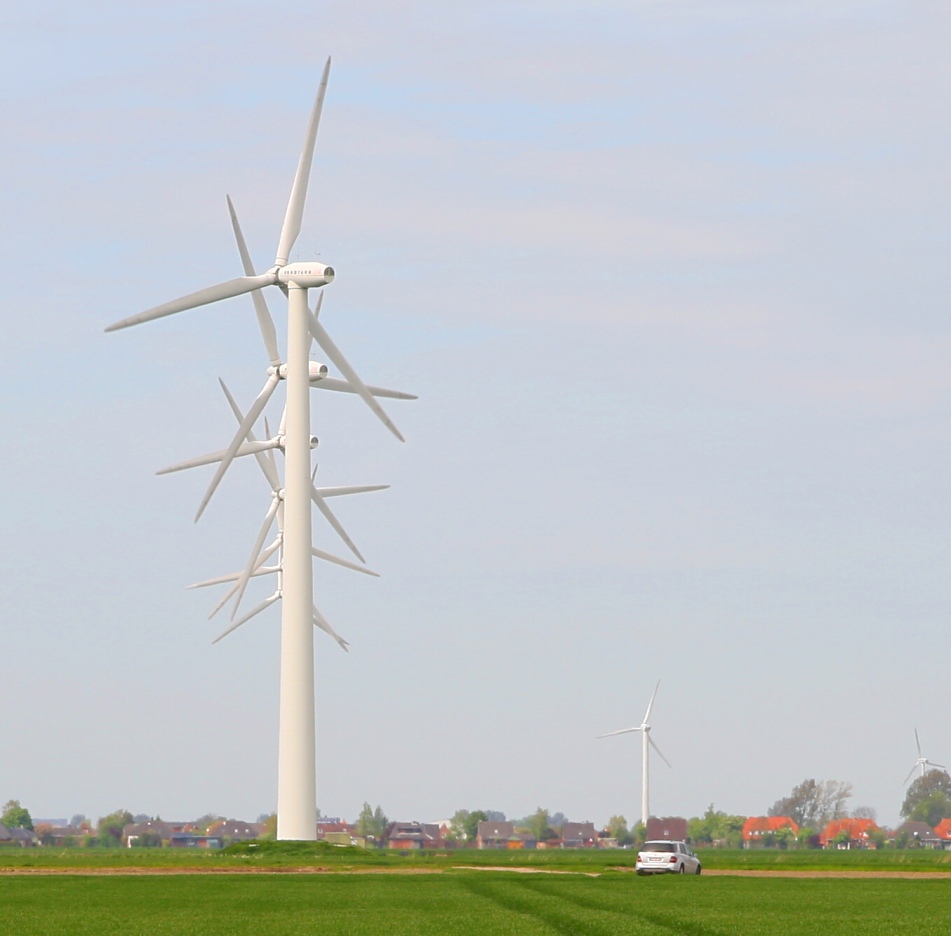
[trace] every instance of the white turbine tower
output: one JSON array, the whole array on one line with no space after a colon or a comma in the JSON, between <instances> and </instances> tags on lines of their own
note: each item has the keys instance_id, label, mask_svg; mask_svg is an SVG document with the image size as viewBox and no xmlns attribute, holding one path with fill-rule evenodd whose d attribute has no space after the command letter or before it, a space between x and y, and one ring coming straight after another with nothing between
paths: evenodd
<instances>
[{"instance_id":1,"label":"white turbine tower","mask_svg":"<svg viewBox=\"0 0 951 936\"><path fill-rule=\"evenodd\" d=\"M278 777L278 839L313 840L316 836L316 799L313 625L317 624L346 647L313 604L313 556L353 565L313 550L311 505L315 504L359 558L363 560L324 501L326 497L380 488L319 489L313 486L310 451L317 443L310 430L310 388L320 387L357 393L397 438L403 438L374 397L414 398L407 394L367 387L348 363L308 305L308 289L324 287L335 279L332 267L315 261L290 263L290 255L300 231L318 127L330 69L329 57L318 89L280 235L274 263L265 273L255 273L229 198L229 207L245 275L195 292L110 325L105 331L114 331L250 292L271 364L265 386L245 415L228 396L240 425L227 449L168 470L218 463L216 472L198 510L197 521L234 458L254 453L272 488L272 503L245 570L217 581L234 581L233 592L239 601L249 578L272 571L277 574L277 589L271 597L231 626L226 634L281 598L282 604L279 764ZM260 290L276 284L288 298L287 360L280 361L274 327ZM252 429L278 384L286 384L286 405L279 433L263 442L254 440ZM344 379L326 377L327 367L308 361L314 339ZM284 483L279 482L273 458L274 448L283 450L285 458ZM261 548L274 521L278 520L278 539L265 549ZM267 559L280 551L276 567L266 567Z\"/></svg>"},{"instance_id":2,"label":"white turbine tower","mask_svg":"<svg viewBox=\"0 0 951 936\"><path fill-rule=\"evenodd\" d=\"M932 762L922 755L921 747L917 729L915 727L915 734L918 757L914 765L904 781L906 785L916 769L920 769L920 776L924 777L927 767L947 770L946 766Z\"/></svg>"},{"instance_id":3,"label":"white turbine tower","mask_svg":"<svg viewBox=\"0 0 951 936\"><path fill-rule=\"evenodd\" d=\"M598 737L599 739L634 732L642 732L642 822L646 828L649 815L649 747L652 746L657 753L666 764L671 767L670 763L650 736L651 727L649 721L652 708L659 686L660 681L658 680L648 706L642 723L638 726L607 733Z\"/></svg>"}]
</instances>

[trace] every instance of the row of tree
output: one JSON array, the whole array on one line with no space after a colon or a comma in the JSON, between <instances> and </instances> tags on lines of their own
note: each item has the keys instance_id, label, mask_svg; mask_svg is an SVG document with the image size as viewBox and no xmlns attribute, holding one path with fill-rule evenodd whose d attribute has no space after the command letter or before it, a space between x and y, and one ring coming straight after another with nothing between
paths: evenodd
<instances>
[{"instance_id":1,"label":"row of tree","mask_svg":"<svg viewBox=\"0 0 951 936\"><path fill-rule=\"evenodd\" d=\"M771 816L789 816L801 827L822 829L829 821L847 817L877 819L876 811L872 807L861 806L849 810L847 804L852 795L852 785L834 780L819 781L807 779L793 788L790 794L775 802L767 814ZM942 769L931 769L920 776L909 786L900 813L904 819L923 822L933 828L945 818L951 818L951 774Z\"/></svg>"},{"instance_id":2,"label":"row of tree","mask_svg":"<svg viewBox=\"0 0 951 936\"><path fill-rule=\"evenodd\" d=\"M122 832L125 825L134 821L132 814L126 810L120 810L99 819L95 829L83 814L74 815L69 823L85 841L84 844L97 844L106 847L116 847L121 844ZM8 828L22 828L35 832L42 839L47 830L41 824L35 827L28 808L22 806L19 800L9 800L4 806L0 818L0 823ZM140 819L146 819L151 817L143 816Z\"/></svg>"},{"instance_id":3,"label":"row of tree","mask_svg":"<svg viewBox=\"0 0 951 936\"><path fill-rule=\"evenodd\" d=\"M768 835L768 843L782 846L816 844L819 834L830 821L847 817L877 820L876 809L866 806L847 808L852 794L852 784L835 780L818 781L808 777L768 808L767 816L790 816L800 829L798 835L787 828ZM909 786L901 811L903 818L924 822L933 828L944 818L951 817L951 776L947 771L932 769ZM742 847L742 830L747 817L717 810L710 804L703 816L688 819L688 833L693 844ZM479 821L506 821L505 814L497 810L463 810L456 811L451 821L449 839L459 844L475 841ZM562 825L568 820L562 812L552 814L540 806L535 812L514 822L517 830L531 833L538 842L559 838ZM382 840L389 822L381 807L372 808L365 802L355 827L359 835ZM606 832L621 845L643 844L646 830L641 822L630 828L624 815L614 815L607 821ZM883 845L885 837L873 831L872 840Z\"/></svg>"},{"instance_id":4,"label":"row of tree","mask_svg":"<svg viewBox=\"0 0 951 936\"><path fill-rule=\"evenodd\" d=\"M875 809L862 806L848 810L853 785L834 780L819 781L807 778L769 808L767 815L791 817L801 829L797 837L787 829L773 834L779 845L795 839L804 844L824 828L829 821L847 817L877 819ZM951 775L945 770L931 769L910 784L900 814L908 820L921 821L933 828L944 818L951 818ZM689 837L695 844L722 844L732 848L742 845L742 830L746 817L715 810L712 803L703 815L688 820ZM134 815L123 809L99 818L95 826L81 814L72 817L70 825L80 831L86 845L119 846L124 825L154 818L143 814ZM538 842L560 838L560 829L568 819L564 814L539 807L535 812L514 822L517 829L532 834ZM479 821L507 821L502 811L460 809L451 819L449 838L459 844L475 841ZM364 803L355 824L357 835L381 841L385 836L389 821L381 807ZM609 818L606 830L621 846L643 843L645 829L640 823L630 828L623 814ZM17 800L10 800L4 805L0 821L7 828L17 827L36 831L29 811ZM260 815L257 820L265 824L265 836L276 834L276 815ZM222 817L207 813L192 824L202 831Z\"/></svg>"},{"instance_id":5,"label":"row of tree","mask_svg":"<svg viewBox=\"0 0 951 936\"><path fill-rule=\"evenodd\" d=\"M121 846L123 830L127 824L161 819L145 814L133 814L127 810L122 809L99 818L95 824L82 814L76 814L69 821L70 828L75 830L75 844L90 847L96 846L109 848ZM4 806L0 815L0 823L8 828L23 828L34 832L43 844L49 844L53 827L43 823L35 824L28 809L22 806L18 800L10 800ZM203 833L211 826L225 818L209 812L190 823L198 833ZM276 814L259 816L257 821L265 826L264 836L276 836ZM147 832L139 836L136 842L138 846L160 845L158 838Z\"/></svg>"},{"instance_id":6,"label":"row of tree","mask_svg":"<svg viewBox=\"0 0 951 936\"><path fill-rule=\"evenodd\" d=\"M933 828L944 818L951 818L951 776L946 770L932 769L914 781L911 785L902 807L901 813L906 819L924 822Z\"/></svg>"}]
</instances>

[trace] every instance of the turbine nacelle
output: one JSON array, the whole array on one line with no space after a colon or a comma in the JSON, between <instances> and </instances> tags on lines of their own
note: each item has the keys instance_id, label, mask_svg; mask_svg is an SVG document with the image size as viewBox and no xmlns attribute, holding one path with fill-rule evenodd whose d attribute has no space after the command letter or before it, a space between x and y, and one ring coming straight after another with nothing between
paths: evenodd
<instances>
[{"instance_id":1,"label":"turbine nacelle","mask_svg":"<svg viewBox=\"0 0 951 936\"><path fill-rule=\"evenodd\" d=\"M322 287L332 282L335 276L333 268L327 265L317 262L289 263L275 270L278 283L287 286L292 286L305 289Z\"/></svg>"},{"instance_id":2,"label":"turbine nacelle","mask_svg":"<svg viewBox=\"0 0 951 936\"><path fill-rule=\"evenodd\" d=\"M327 365L314 361L309 361L309 378L310 382L315 383L325 378L329 373ZM268 376L274 375L281 380L286 380L287 376L287 363L268 368Z\"/></svg>"}]
</instances>

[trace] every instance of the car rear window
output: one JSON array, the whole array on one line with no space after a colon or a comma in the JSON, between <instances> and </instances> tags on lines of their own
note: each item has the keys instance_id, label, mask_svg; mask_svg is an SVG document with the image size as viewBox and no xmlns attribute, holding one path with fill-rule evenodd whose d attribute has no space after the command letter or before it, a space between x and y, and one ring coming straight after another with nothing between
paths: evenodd
<instances>
[{"instance_id":1,"label":"car rear window","mask_svg":"<svg viewBox=\"0 0 951 936\"><path fill-rule=\"evenodd\" d=\"M658 852L676 852L676 845L671 842L647 842L644 847L644 850Z\"/></svg>"}]
</instances>

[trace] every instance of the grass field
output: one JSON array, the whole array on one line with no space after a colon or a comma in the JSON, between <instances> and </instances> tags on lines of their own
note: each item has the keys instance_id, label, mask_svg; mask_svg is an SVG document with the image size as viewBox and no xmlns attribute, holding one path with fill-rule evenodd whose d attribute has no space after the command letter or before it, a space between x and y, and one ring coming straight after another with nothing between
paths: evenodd
<instances>
[{"instance_id":1,"label":"grass field","mask_svg":"<svg viewBox=\"0 0 951 936\"><path fill-rule=\"evenodd\" d=\"M429 874L282 874L99 876L59 875L0 877L0 918L4 931L20 936L118 933L135 936L175 934L436 934L605 934L708 936L825 934L946 936L951 918L951 881L928 879L677 877L649 879L618 873L601 876L524 874L469 869Z\"/></svg>"},{"instance_id":2,"label":"grass field","mask_svg":"<svg viewBox=\"0 0 951 936\"><path fill-rule=\"evenodd\" d=\"M0 871L4 868L187 868L210 869L241 867L263 867L286 868L323 866L335 870L423 868L446 870L460 865L522 867L555 870L606 872L619 867L633 867L636 850L571 850L481 851L464 849L434 854L406 853L334 847L318 843L263 843L257 847L235 846L222 852L191 849L92 849L13 848L0 850ZM941 871L948 872L951 885L951 852L927 850L837 851L809 850L698 850L705 870L818 870Z\"/></svg>"},{"instance_id":3,"label":"grass field","mask_svg":"<svg viewBox=\"0 0 951 936\"><path fill-rule=\"evenodd\" d=\"M789 934L908 934L944 936L951 931L951 854L921 850L869 852L775 851L701 851L706 870L821 871L829 876L814 878L720 876L640 878L629 872L637 852L560 850L515 852L465 850L435 854L401 854L305 843L264 843L217 852L159 849L13 849L0 852L0 888L0 932L22 934L242 934L444 934L680 934L684 936L785 936ZM836 872L945 871L939 879L925 874L898 879L837 877ZM529 868L543 873L479 870L488 866ZM296 874L302 868L324 870Z\"/></svg>"}]
</instances>

